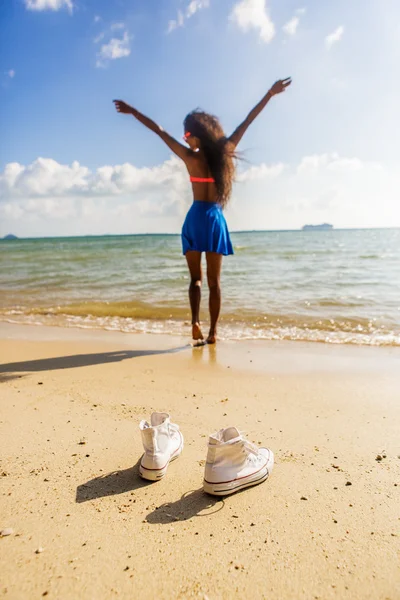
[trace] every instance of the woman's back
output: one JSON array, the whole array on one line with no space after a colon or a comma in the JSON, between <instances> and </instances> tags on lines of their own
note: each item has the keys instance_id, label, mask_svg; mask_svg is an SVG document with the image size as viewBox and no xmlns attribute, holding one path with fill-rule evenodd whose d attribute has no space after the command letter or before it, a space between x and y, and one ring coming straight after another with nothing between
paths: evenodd
<instances>
[{"instance_id":1,"label":"woman's back","mask_svg":"<svg viewBox=\"0 0 400 600\"><path fill-rule=\"evenodd\" d=\"M206 158L201 150L193 154L188 161L186 165L190 178L192 186L194 200L213 202L217 202L217 193L214 180L208 166Z\"/></svg>"}]
</instances>

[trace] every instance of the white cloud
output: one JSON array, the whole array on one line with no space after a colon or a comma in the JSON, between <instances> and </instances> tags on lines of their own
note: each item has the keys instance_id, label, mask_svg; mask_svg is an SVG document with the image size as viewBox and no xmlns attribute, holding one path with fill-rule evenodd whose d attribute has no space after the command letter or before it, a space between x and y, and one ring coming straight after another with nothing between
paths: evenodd
<instances>
[{"instance_id":1,"label":"white cloud","mask_svg":"<svg viewBox=\"0 0 400 600\"><path fill-rule=\"evenodd\" d=\"M171 20L169 21L168 26L167 33L170 33L176 29L176 28L181 27L184 25L184 17L183 13L179 10L178 12L177 19Z\"/></svg>"},{"instance_id":2,"label":"white cloud","mask_svg":"<svg viewBox=\"0 0 400 600\"><path fill-rule=\"evenodd\" d=\"M306 9L307 8L304 7L300 8L296 10L296 14L302 15L306 13Z\"/></svg>"},{"instance_id":3,"label":"white cloud","mask_svg":"<svg viewBox=\"0 0 400 600\"><path fill-rule=\"evenodd\" d=\"M138 168L128 163L120 165L106 165L93 171L75 161L70 165L62 165L50 158L39 158L27 166L9 162L0 176L0 230L26 231L22 235L47 233L49 222L53 231L65 234L71 232L109 232L150 231L158 219L163 219L161 227L174 231L178 229L184 213L190 204L191 191L185 167L177 157L172 158L151 168Z\"/></svg>"},{"instance_id":4,"label":"white cloud","mask_svg":"<svg viewBox=\"0 0 400 600\"><path fill-rule=\"evenodd\" d=\"M170 33L176 29L184 26L186 19L189 19L199 11L205 8L209 8L209 0L191 0L189 3L185 12L178 10L177 17L176 19L170 20L168 24L167 33Z\"/></svg>"},{"instance_id":5,"label":"white cloud","mask_svg":"<svg viewBox=\"0 0 400 600\"><path fill-rule=\"evenodd\" d=\"M116 22L111 25L111 30L114 31L116 30L125 29L125 24L122 22Z\"/></svg>"},{"instance_id":6,"label":"white cloud","mask_svg":"<svg viewBox=\"0 0 400 600\"><path fill-rule=\"evenodd\" d=\"M328 49L330 49L333 45L341 40L344 32L344 26L341 25L335 30L325 38L325 44Z\"/></svg>"},{"instance_id":7,"label":"white cloud","mask_svg":"<svg viewBox=\"0 0 400 600\"><path fill-rule=\"evenodd\" d=\"M71 14L73 11L73 4L72 0L25 0L25 5L28 10L37 11L43 11L48 10L57 11L63 8L67 8Z\"/></svg>"},{"instance_id":8,"label":"white cloud","mask_svg":"<svg viewBox=\"0 0 400 600\"><path fill-rule=\"evenodd\" d=\"M246 32L252 29L258 30L260 38L263 42L267 43L271 42L275 34L275 27L269 15L266 0L240 0L234 7L230 16L230 20L237 24L239 28Z\"/></svg>"},{"instance_id":9,"label":"white cloud","mask_svg":"<svg viewBox=\"0 0 400 600\"><path fill-rule=\"evenodd\" d=\"M38 158L27 166L16 163L8 163L0 175L0 227L4 235L10 231L26 234L44 235L48 231L47 222L55 223L52 234L93 233L100 232L179 231L183 216L191 201L191 190L185 166L178 158L172 157L163 163L152 167L139 168L129 163L118 165L107 165L91 170L75 161L70 165L63 165L50 158ZM400 170L396 165L391 169L353 157L342 157L335 153L305 156L294 165L266 164L251 166L238 173L232 201L227 216L231 229L297 228L308 222L332 222L336 227L400 226L400 209L396 191L400 186Z\"/></svg>"},{"instance_id":10,"label":"white cloud","mask_svg":"<svg viewBox=\"0 0 400 600\"><path fill-rule=\"evenodd\" d=\"M94 20L95 23L97 23L101 21L101 17L99 15L95 15Z\"/></svg>"},{"instance_id":11,"label":"white cloud","mask_svg":"<svg viewBox=\"0 0 400 600\"><path fill-rule=\"evenodd\" d=\"M191 0L186 12L186 17L189 18L193 16L196 12L202 9L210 7L209 6L209 0Z\"/></svg>"},{"instance_id":12,"label":"white cloud","mask_svg":"<svg viewBox=\"0 0 400 600\"><path fill-rule=\"evenodd\" d=\"M160 165L151 168L147 167L139 168L129 163L111 166L107 165L100 167L93 172L75 160L71 165L63 165L52 159L40 157L27 166L16 163L8 163L0 177L0 201L15 198L29 199L34 198L90 197L109 196L116 196L154 189L161 190L166 186L180 189L187 179L184 166L179 159L173 157Z\"/></svg>"},{"instance_id":13,"label":"white cloud","mask_svg":"<svg viewBox=\"0 0 400 600\"><path fill-rule=\"evenodd\" d=\"M287 35L291 35L291 36L295 35L297 29L299 24L299 20L300 20L298 16L294 16L283 26L283 30Z\"/></svg>"},{"instance_id":14,"label":"white cloud","mask_svg":"<svg viewBox=\"0 0 400 600\"><path fill-rule=\"evenodd\" d=\"M74 161L71 166L61 165L52 159L38 158L26 168L18 163L11 163L7 164L2 175L0 177L0 199L5 195L31 197L61 196L73 192L86 190L87 185L86 180L90 171L85 167L81 167L78 162Z\"/></svg>"},{"instance_id":15,"label":"white cloud","mask_svg":"<svg viewBox=\"0 0 400 600\"><path fill-rule=\"evenodd\" d=\"M6 75L8 75L8 77L12 79L13 78L15 77L15 71L14 69L10 69L10 70L6 72Z\"/></svg>"},{"instance_id":16,"label":"white cloud","mask_svg":"<svg viewBox=\"0 0 400 600\"><path fill-rule=\"evenodd\" d=\"M350 172L362 170L366 166L359 158L341 158L336 152L331 154L312 155L303 158L297 168L297 174L312 174L317 172L324 168L328 171L333 172ZM368 169L380 170L382 167L376 163L368 163Z\"/></svg>"},{"instance_id":17,"label":"white cloud","mask_svg":"<svg viewBox=\"0 0 400 600\"><path fill-rule=\"evenodd\" d=\"M238 177L239 183L234 189L234 198L232 215L229 219L230 226L235 229L290 228L298 228L306 223L331 222L338 227L359 227L400 226L400 207L397 200L396 191L400 185L400 169L395 166L389 169L378 163L363 161L356 157L342 157L335 153L304 156L297 165L265 165L253 166ZM245 201L246 209L240 208Z\"/></svg>"},{"instance_id":18,"label":"white cloud","mask_svg":"<svg viewBox=\"0 0 400 600\"><path fill-rule=\"evenodd\" d=\"M126 30L120 38L111 38L107 43L102 45L97 55L96 67L103 67L107 65L110 60L114 60L125 57L129 56L131 52L130 43L131 38Z\"/></svg>"},{"instance_id":19,"label":"white cloud","mask_svg":"<svg viewBox=\"0 0 400 600\"><path fill-rule=\"evenodd\" d=\"M275 165L269 165L269 166L264 163L256 166L252 166L245 170L241 172L237 175L237 181L240 182L257 181L269 179L273 179L280 176L286 167L283 163L279 163Z\"/></svg>"}]
</instances>

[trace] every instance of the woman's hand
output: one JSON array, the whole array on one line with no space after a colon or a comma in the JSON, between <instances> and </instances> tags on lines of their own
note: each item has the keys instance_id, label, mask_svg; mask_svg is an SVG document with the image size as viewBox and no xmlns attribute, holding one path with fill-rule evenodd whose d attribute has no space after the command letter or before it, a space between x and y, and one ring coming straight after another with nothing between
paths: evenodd
<instances>
[{"instance_id":1,"label":"woman's hand","mask_svg":"<svg viewBox=\"0 0 400 600\"><path fill-rule=\"evenodd\" d=\"M119 113L126 114L133 114L133 108L122 100L113 100L116 109Z\"/></svg>"},{"instance_id":2,"label":"woman's hand","mask_svg":"<svg viewBox=\"0 0 400 600\"><path fill-rule=\"evenodd\" d=\"M273 84L269 91L270 96L273 96L280 93L284 92L289 85L290 85L292 81L290 77L282 80L279 80Z\"/></svg>"}]
</instances>

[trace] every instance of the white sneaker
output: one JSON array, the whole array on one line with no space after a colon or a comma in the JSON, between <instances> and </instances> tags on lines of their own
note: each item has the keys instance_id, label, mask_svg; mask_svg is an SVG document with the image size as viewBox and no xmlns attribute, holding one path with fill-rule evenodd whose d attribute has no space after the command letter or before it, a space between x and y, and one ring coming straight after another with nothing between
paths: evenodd
<instances>
[{"instance_id":1,"label":"white sneaker","mask_svg":"<svg viewBox=\"0 0 400 600\"><path fill-rule=\"evenodd\" d=\"M274 462L274 456L272 451L266 448L260 448L245 439L240 433L236 427L229 427L209 436L208 453L205 468L203 487L205 492L213 495L224 496L254 485L261 483L267 479L272 470Z\"/></svg>"},{"instance_id":2,"label":"white sneaker","mask_svg":"<svg viewBox=\"0 0 400 600\"><path fill-rule=\"evenodd\" d=\"M170 415L167 413L162 413L154 412L151 416L151 424L144 420L140 422L140 427L143 445L145 451L140 462L139 472L142 478L154 481L159 480L165 476L169 463L178 457L182 451L183 447L183 436L179 430L179 426L170 422Z\"/></svg>"}]
</instances>

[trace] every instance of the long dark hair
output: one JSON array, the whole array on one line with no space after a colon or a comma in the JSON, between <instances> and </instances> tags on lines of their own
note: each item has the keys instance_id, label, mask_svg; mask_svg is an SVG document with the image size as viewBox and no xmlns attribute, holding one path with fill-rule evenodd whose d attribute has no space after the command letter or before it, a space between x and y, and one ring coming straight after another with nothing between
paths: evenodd
<instances>
[{"instance_id":1,"label":"long dark hair","mask_svg":"<svg viewBox=\"0 0 400 600\"><path fill-rule=\"evenodd\" d=\"M218 203L224 208L227 204L231 194L233 181L235 174L235 165L234 160L236 157L233 146L229 142L226 137L218 118L214 116L199 110L195 110L188 114L184 121L185 132L189 132L200 140L201 144L201 148L204 153L211 174L215 181Z\"/></svg>"}]
</instances>

